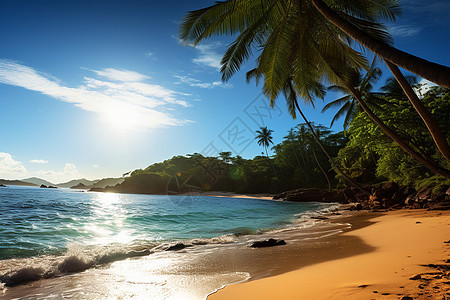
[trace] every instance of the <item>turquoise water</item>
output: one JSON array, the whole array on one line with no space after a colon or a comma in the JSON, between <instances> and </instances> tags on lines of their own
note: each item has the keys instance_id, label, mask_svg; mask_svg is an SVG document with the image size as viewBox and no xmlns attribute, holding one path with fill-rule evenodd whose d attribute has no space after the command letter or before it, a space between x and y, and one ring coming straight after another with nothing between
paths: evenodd
<instances>
[{"instance_id":1,"label":"turquoise water","mask_svg":"<svg viewBox=\"0 0 450 300\"><path fill-rule=\"evenodd\" d=\"M131 245L144 247L152 247L164 242L194 239L206 239L221 236L247 234L287 225L300 213L320 208L320 204L306 203L287 203L254 199L224 198L191 195L187 196L145 195L82 192L65 189L45 189L25 187L0 188L0 259L22 258L43 255L57 255L65 252L72 245L97 246L120 245Z\"/></svg>"},{"instance_id":2,"label":"turquoise water","mask_svg":"<svg viewBox=\"0 0 450 300\"><path fill-rule=\"evenodd\" d=\"M331 206L315 203L293 203L254 199L208 197L193 194L186 196L145 195L85 192L63 189L46 189L10 186L6 188L0 188L0 295L3 289L42 279L50 279L36 293L49 295L56 291L61 294L74 274L81 276L82 286L88 290L92 284L89 274L95 274L99 285L106 280L121 281L124 272L120 271L120 275L104 275L123 263L127 266L121 269L145 272L141 278L154 278L146 283L146 287L158 295L155 299L172 299L180 285L186 285L183 293L195 290L197 280L207 280L208 284L203 287L210 292L226 283L248 279L248 273L196 274L184 277L173 271L169 281L157 266L169 262L167 268L174 270L183 269L180 264L203 253L201 249L209 251L225 246L242 244L247 238L258 237L260 233L276 232L285 227L291 228L292 222L302 216L319 211ZM179 242L189 247L188 255L181 259L177 251L165 251ZM18 293L18 299L32 291L13 289L6 293ZM70 296L74 297L83 291L74 291ZM73 275L64 279L66 274ZM129 293L135 293L133 287ZM124 290L129 285L124 283ZM96 287L91 292L95 293Z\"/></svg>"}]
</instances>

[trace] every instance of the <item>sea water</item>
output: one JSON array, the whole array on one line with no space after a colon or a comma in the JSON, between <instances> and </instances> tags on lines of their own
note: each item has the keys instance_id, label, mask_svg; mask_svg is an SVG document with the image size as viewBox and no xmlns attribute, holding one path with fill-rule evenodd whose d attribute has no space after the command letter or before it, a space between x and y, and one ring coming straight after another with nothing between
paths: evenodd
<instances>
[{"instance_id":1,"label":"sea water","mask_svg":"<svg viewBox=\"0 0 450 300\"><path fill-rule=\"evenodd\" d=\"M172 196L162 195L146 195L88 192L77 190L10 186L6 188L0 188L0 289L4 289L4 295L7 286L16 286L27 282L52 280L56 282L68 274L86 273L85 277L89 275L89 270L105 270L106 266L111 269L111 263L116 262L115 268L120 267L120 261L138 257L152 260L151 268L156 265L162 266L169 261L165 251L178 243L188 246L213 244L234 243L238 237L288 227L299 215L324 209L324 205L316 203L291 203L266 200L203 196L196 194ZM169 298L175 294L164 290L161 298ZM230 274L220 274L226 283ZM232 280L245 279L245 275L241 274ZM145 274L139 278L145 281ZM170 261L176 259L172 254Z\"/></svg>"}]
</instances>

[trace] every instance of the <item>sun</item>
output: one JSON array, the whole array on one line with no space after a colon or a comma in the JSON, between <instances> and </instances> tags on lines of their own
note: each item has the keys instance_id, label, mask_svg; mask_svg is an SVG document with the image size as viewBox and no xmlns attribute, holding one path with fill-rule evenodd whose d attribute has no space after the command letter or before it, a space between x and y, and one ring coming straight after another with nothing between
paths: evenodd
<instances>
[{"instance_id":1,"label":"sun","mask_svg":"<svg viewBox=\"0 0 450 300\"><path fill-rule=\"evenodd\" d=\"M115 129L121 131L127 131L131 129L138 129L142 124L144 120L142 114L139 110L139 108L131 105L119 103L115 103L110 105L103 111L102 118L103 120Z\"/></svg>"}]
</instances>

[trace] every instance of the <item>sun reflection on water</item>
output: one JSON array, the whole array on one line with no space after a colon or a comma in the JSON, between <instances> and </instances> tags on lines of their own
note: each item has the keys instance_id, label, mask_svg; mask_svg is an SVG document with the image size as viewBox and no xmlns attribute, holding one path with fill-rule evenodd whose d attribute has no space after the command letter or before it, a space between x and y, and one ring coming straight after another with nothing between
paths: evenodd
<instances>
[{"instance_id":1,"label":"sun reflection on water","mask_svg":"<svg viewBox=\"0 0 450 300\"><path fill-rule=\"evenodd\" d=\"M126 207L128 200L126 195L111 193L94 193L92 199L92 214L89 221L85 224L84 229L91 237L89 244L104 245L116 243L126 244L136 239L136 230L129 226L125 226L126 220L129 213Z\"/></svg>"}]
</instances>

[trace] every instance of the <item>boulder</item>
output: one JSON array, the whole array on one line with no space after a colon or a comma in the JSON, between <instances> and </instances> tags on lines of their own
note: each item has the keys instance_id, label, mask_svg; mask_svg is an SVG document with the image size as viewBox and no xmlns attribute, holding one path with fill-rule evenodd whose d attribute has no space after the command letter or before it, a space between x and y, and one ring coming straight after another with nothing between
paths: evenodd
<instances>
[{"instance_id":1,"label":"boulder","mask_svg":"<svg viewBox=\"0 0 450 300\"><path fill-rule=\"evenodd\" d=\"M8 187L6 185L2 184L0 184L0 187Z\"/></svg>"},{"instance_id":2,"label":"boulder","mask_svg":"<svg viewBox=\"0 0 450 300\"><path fill-rule=\"evenodd\" d=\"M393 182L387 182L380 184L374 188L373 195L374 196L380 199L386 198L388 199L392 198L395 193L396 192L397 192L399 188L398 184L397 184Z\"/></svg>"},{"instance_id":3,"label":"boulder","mask_svg":"<svg viewBox=\"0 0 450 300\"><path fill-rule=\"evenodd\" d=\"M182 243L177 243L177 244L170 246L165 250L168 251L176 251L181 250L188 247L191 247Z\"/></svg>"},{"instance_id":4,"label":"boulder","mask_svg":"<svg viewBox=\"0 0 450 300\"><path fill-rule=\"evenodd\" d=\"M281 245L285 245L287 243L283 240L276 240L272 238L269 238L271 239L260 241L256 241L252 243L249 247L259 248L262 247L269 247Z\"/></svg>"}]
</instances>

